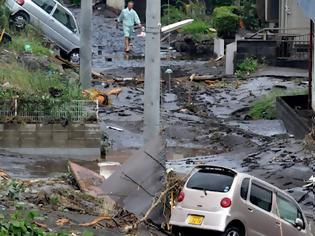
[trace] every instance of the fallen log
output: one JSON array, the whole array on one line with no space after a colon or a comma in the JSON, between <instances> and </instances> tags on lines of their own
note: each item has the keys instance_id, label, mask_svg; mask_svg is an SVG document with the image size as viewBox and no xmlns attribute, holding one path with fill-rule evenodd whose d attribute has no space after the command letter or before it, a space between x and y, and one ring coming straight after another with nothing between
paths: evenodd
<instances>
[{"instance_id":1,"label":"fallen log","mask_svg":"<svg viewBox=\"0 0 315 236\"><path fill-rule=\"evenodd\" d=\"M205 81L209 81L222 80L226 78L233 78L236 76L232 75L196 75L194 74L189 77L189 79L192 81L201 82Z\"/></svg>"},{"instance_id":2,"label":"fallen log","mask_svg":"<svg viewBox=\"0 0 315 236\"><path fill-rule=\"evenodd\" d=\"M56 57L52 57L52 60L61 65L65 65L73 69L79 69L80 67L80 65L74 64L66 60L60 56L58 55L54 56ZM104 75L98 72L92 70L92 79L96 79L96 80L98 79L102 81L100 82L105 82L104 80L106 79Z\"/></svg>"}]
</instances>

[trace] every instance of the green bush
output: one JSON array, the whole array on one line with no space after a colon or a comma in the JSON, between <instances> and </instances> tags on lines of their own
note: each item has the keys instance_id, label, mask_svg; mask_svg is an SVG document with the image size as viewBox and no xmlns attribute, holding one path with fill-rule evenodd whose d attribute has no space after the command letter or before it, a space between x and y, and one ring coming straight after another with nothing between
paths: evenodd
<instances>
[{"instance_id":1,"label":"green bush","mask_svg":"<svg viewBox=\"0 0 315 236\"><path fill-rule=\"evenodd\" d=\"M211 21L210 17L205 14L205 6L203 2L195 0L196 1L190 1L190 3L185 5L180 1L176 1L182 3L176 5L181 5L181 7L163 5L163 11L162 24L165 25L173 23L190 18L194 19L193 23L186 26L179 30L183 35L188 35L197 41L208 40L214 36L208 31L211 26Z\"/></svg>"},{"instance_id":2,"label":"green bush","mask_svg":"<svg viewBox=\"0 0 315 236\"><path fill-rule=\"evenodd\" d=\"M256 0L243 0L242 13L242 18L245 24L246 29L253 31L255 31L259 30L261 24L257 15L256 4Z\"/></svg>"},{"instance_id":3,"label":"green bush","mask_svg":"<svg viewBox=\"0 0 315 236\"><path fill-rule=\"evenodd\" d=\"M246 58L243 62L237 65L236 70L236 75L238 79L244 79L246 76L251 74L257 71L258 67L258 60L250 57L251 58Z\"/></svg>"},{"instance_id":4,"label":"green bush","mask_svg":"<svg viewBox=\"0 0 315 236\"><path fill-rule=\"evenodd\" d=\"M186 26L181 29L181 33L182 33L185 35L191 35L195 40L200 41L208 39L213 37L214 35L211 34L209 30L209 26L210 27L208 23L203 21L197 21L199 20L195 21L191 24Z\"/></svg>"},{"instance_id":5,"label":"green bush","mask_svg":"<svg viewBox=\"0 0 315 236\"><path fill-rule=\"evenodd\" d=\"M233 38L238 29L239 22L240 18L237 14L233 13L238 9L234 6L221 6L223 7L218 7L214 9L213 16L213 25L217 30L218 35L219 37L228 38Z\"/></svg>"},{"instance_id":6,"label":"green bush","mask_svg":"<svg viewBox=\"0 0 315 236\"><path fill-rule=\"evenodd\" d=\"M187 17L183 10L174 6L163 5L162 7L163 9L163 13L164 13L161 20L162 24L165 25L171 24L182 20L187 19Z\"/></svg>"},{"instance_id":7,"label":"green bush","mask_svg":"<svg viewBox=\"0 0 315 236\"><path fill-rule=\"evenodd\" d=\"M80 5L81 4L81 0L70 0L71 3L76 5Z\"/></svg>"}]
</instances>

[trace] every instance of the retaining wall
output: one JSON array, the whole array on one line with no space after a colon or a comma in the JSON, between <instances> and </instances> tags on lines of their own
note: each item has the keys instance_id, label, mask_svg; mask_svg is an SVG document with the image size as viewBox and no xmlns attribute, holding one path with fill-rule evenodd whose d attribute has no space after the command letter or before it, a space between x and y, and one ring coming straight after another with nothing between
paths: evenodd
<instances>
[{"instance_id":1,"label":"retaining wall","mask_svg":"<svg viewBox=\"0 0 315 236\"><path fill-rule=\"evenodd\" d=\"M65 127L61 125L57 124L0 124L0 148L19 153L30 154L56 156L78 159L96 159L100 158L101 132L98 124L71 124Z\"/></svg>"},{"instance_id":2,"label":"retaining wall","mask_svg":"<svg viewBox=\"0 0 315 236\"><path fill-rule=\"evenodd\" d=\"M249 57L253 57L262 60L264 60L265 63L269 65L276 65L277 61L277 41L257 40L238 40L237 43L237 50L235 59L235 63L238 64L242 62L245 58Z\"/></svg>"},{"instance_id":3,"label":"retaining wall","mask_svg":"<svg viewBox=\"0 0 315 236\"><path fill-rule=\"evenodd\" d=\"M306 135L311 132L312 122L312 116L315 114L307 108L308 100L308 95L298 95L296 96L290 96L278 97L276 103L277 118L283 120L284 123L289 133L293 134L296 138L300 139L304 139Z\"/></svg>"}]
</instances>

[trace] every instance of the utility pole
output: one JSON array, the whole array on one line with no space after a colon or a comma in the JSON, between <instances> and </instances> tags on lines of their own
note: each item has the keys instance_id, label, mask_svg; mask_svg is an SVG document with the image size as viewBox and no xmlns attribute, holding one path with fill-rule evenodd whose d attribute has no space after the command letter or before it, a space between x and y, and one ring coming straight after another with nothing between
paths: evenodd
<instances>
[{"instance_id":1,"label":"utility pole","mask_svg":"<svg viewBox=\"0 0 315 236\"><path fill-rule=\"evenodd\" d=\"M160 67L161 60L160 59L160 35L161 25L160 21L161 17L161 2L158 0L147 0L146 19L146 34L145 57L145 71L144 106L144 142L147 143L148 142L160 134L160 78L161 74Z\"/></svg>"},{"instance_id":2,"label":"utility pole","mask_svg":"<svg viewBox=\"0 0 315 236\"><path fill-rule=\"evenodd\" d=\"M86 89L90 87L91 80L92 66L92 14L93 16L92 0L81 0L80 29L80 79L81 85L83 89Z\"/></svg>"}]
</instances>

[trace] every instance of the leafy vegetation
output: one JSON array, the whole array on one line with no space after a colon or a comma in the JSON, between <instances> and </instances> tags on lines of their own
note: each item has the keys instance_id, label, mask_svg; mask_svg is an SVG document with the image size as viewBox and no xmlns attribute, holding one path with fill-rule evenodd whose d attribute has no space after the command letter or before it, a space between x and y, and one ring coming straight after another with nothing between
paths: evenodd
<instances>
[{"instance_id":1,"label":"leafy vegetation","mask_svg":"<svg viewBox=\"0 0 315 236\"><path fill-rule=\"evenodd\" d=\"M206 13L206 7L202 1L194 0L196 1L190 1L189 4L185 4L181 1L176 2L176 6L170 5L163 5L162 7L164 13L162 19L162 24L165 25L177 22L186 19L190 18L195 19L193 23L182 28L179 32L184 35L188 35L197 41L201 41L213 38L213 34L208 30L211 26L211 19Z\"/></svg>"},{"instance_id":2,"label":"leafy vegetation","mask_svg":"<svg viewBox=\"0 0 315 236\"><path fill-rule=\"evenodd\" d=\"M300 90L291 90L275 89L270 92L259 99L252 105L250 109L249 114L253 119L275 119L276 117L276 101L277 97L284 96L302 95L307 93L307 91L302 89Z\"/></svg>"},{"instance_id":3,"label":"leafy vegetation","mask_svg":"<svg viewBox=\"0 0 315 236\"><path fill-rule=\"evenodd\" d=\"M85 100L86 98L82 95L82 91L78 82L74 80L69 80L68 75L60 71L59 66L48 58L54 54L50 47L50 43L46 42L41 34L31 26L27 26L23 32L18 32L14 29L6 28L13 37L13 41L0 47L6 49L3 53L4 57L0 64L0 100L5 100L18 99L20 114L36 114L46 116L52 116L59 120L61 114L64 119L70 120L74 110L68 105L75 100ZM5 20L0 22L8 22L8 15L2 12L3 5L0 5L0 19L4 16ZM1 122L8 120L8 117L1 117ZM11 108L5 107L1 107L6 110Z\"/></svg>"},{"instance_id":4,"label":"leafy vegetation","mask_svg":"<svg viewBox=\"0 0 315 236\"><path fill-rule=\"evenodd\" d=\"M8 21L8 17L9 13L6 7L5 6L5 0L0 0L0 30L2 31L3 28L7 28L9 23Z\"/></svg>"},{"instance_id":5,"label":"leafy vegetation","mask_svg":"<svg viewBox=\"0 0 315 236\"><path fill-rule=\"evenodd\" d=\"M81 4L81 0L70 0L71 3L76 5L80 5Z\"/></svg>"},{"instance_id":6,"label":"leafy vegetation","mask_svg":"<svg viewBox=\"0 0 315 236\"><path fill-rule=\"evenodd\" d=\"M218 7L214 9L213 16L213 25L217 30L218 36L224 38L233 38L238 29L238 25L239 23L240 17L237 13L237 8L234 6L221 6L223 7Z\"/></svg>"},{"instance_id":7,"label":"leafy vegetation","mask_svg":"<svg viewBox=\"0 0 315 236\"><path fill-rule=\"evenodd\" d=\"M245 24L245 27L249 30L255 31L259 30L260 27L261 29L261 23L257 15L256 4L256 0L243 0L242 5L242 18Z\"/></svg>"},{"instance_id":8,"label":"leafy vegetation","mask_svg":"<svg viewBox=\"0 0 315 236\"><path fill-rule=\"evenodd\" d=\"M191 35L193 39L194 39L197 41L201 41L209 39L214 37L214 34L209 31L209 24L203 21L200 21L196 20L191 24L184 27L181 31L184 35Z\"/></svg>"},{"instance_id":9,"label":"leafy vegetation","mask_svg":"<svg viewBox=\"0 0 315 236\"><path fill-rule=\"evenodd\" d=\"M257 71L259 64L258 65L258 60L250 57L248 58L247 58L241 63L237 65L236 69L236 73L235 73L237 78L239 79L243 79L247 76Z\"/></svg>"},{"instance_id":10,"label":"leafy vegetation","mask_svg":"<svg viewBox=\"0 0 315 236\"><path fill-rule=\"evenodd\" d=\"M34 222L39 218L39 213L35 211L32 211L26 212L22 209L23 210L18 210L13 213L9 218L10 219L6 219L4 215L0 215L0 236L20 236L24 235L37 236L68 236L68 234L64 233L59 233L47 232L43 229L38 226L39 225Z\"/></svg>"}]
</instances>

